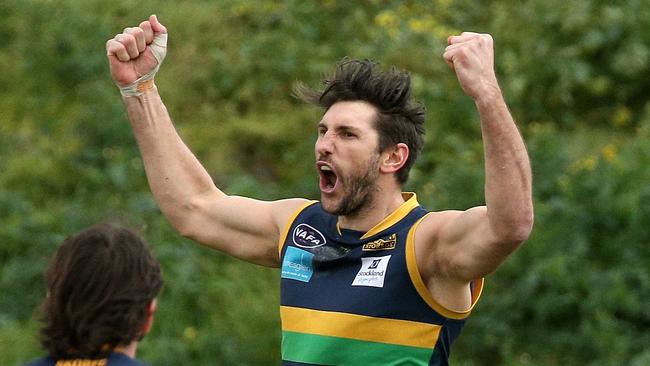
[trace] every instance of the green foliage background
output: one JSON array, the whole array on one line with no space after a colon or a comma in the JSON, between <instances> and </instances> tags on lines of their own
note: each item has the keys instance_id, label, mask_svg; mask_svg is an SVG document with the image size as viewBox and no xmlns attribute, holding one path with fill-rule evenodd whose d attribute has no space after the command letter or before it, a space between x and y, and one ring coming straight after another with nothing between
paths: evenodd
<instances>
[{"instance_id":1,"label":"green foliage background","mask_svg":"<svg viewBox=\"0 0 650 366\"><path fill-rule=\"evenodd\" d=\"M163 266L166 281L154 330L142 343L138 355L153 365L279 365L278 271L241 263L183 239L170 228L153 202L118 92L108 74L103 43L110 37L155 12L170 31L169 53L156 81L179 131L221 187L228 192L263 199L319 196L311 157L319 111L299 103L289 95L296 79L314 85L343 57L370 58L411 71L417 97L428 106L427 145L406 188L418 192L421 203L431 209L466 208L483 203L482 147L475 108L441 58L448 35L466 30L492 33L495 39L497 72L504 92L527 143L534 171L536 222L532 238L489 278L483 297L453 351L455 365L650 365L650 168L650 5L646 0L610 1L546 0L476 2L467 0L401 1L253 1L241 0L199 1L3 0L0 4L0 354L0 365L18 365L43 353L37 342L36 309L44 295L42 273L49 257L64 237L96 221L117 220L138 228L147 236Z\"/></svg>"}]
</instances>

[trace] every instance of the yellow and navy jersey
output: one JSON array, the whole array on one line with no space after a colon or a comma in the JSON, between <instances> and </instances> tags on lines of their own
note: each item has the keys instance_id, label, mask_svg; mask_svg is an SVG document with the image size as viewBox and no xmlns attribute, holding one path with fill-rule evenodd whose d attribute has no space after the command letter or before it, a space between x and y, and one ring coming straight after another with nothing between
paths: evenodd
<instances>
[{"instance_id":1,"label":"yellow and navy jersey","mask_svg":"<svg viewBox=\"0 0 650 366\"><path fill-rule=\"evenodd\" d=\"M283 365L447 365L451 345L459 334L471 309L461 312L449 310L438 304L429 293L419 273L415 260L414 233L417 225L428 212L418 204L415 194L405 193L405 203L368 232L339 229L337 217L324 212L319 202L311 202L298 210L286 226L281 238L279 250L282 261L281 284L282 354ZM483 279L472 282L472 308L480 296Z\"/></svg>"},{"instance_id":2,"label":"yellow and navy jersey","mask_svg":"<svg viewBox=\"0 0 650 366\"><path fill-rule=\"evenodd\" d=\"M145 364L124 354L117 352L111 352L107 358L101 359L75 359L57 360L49 356L30 362L24 366L146 366Z\"/></svg>"}]
</instances>

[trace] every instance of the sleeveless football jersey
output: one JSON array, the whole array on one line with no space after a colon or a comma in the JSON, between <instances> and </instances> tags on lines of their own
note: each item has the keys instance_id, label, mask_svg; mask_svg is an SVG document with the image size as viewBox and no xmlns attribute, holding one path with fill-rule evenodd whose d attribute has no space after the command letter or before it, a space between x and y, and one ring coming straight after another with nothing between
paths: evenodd
<instances>
[{"instance_id":1,"label":"sleeveless football jersey","mask_svg":"<svg viewBox=\"0 0 650 366\"><path fill-rule=\"evenodd\" d=\"M103 359L83 359L57 360L49 356L43 358L29 363L25 366L146 366L145 364L124 354L116 352L111 352L107 358Z\"/></svg>"},{"instance_id":2,"label":"sleeveless football jersey","mask_svg":"<svg viewBox=\"0 0 650 366\"><path fill-rule=\"evenodd\" d=\"M319 202L310 202L296 212L285 228L280 243L280 255L282 260L281 281L282 357L284 365L447 365L452 343L459 334L471 309L464 312L451 311L438 304L429 293L419 273L415 260L414 237L415 229L427 211L419 206L415 194L407 193L403 196L406 202L368 232L340 229L337 224L337 216L326 213ZM480 295L484 279L478 279L471 284L473 308Z\"/></svg>"}]
</instances>

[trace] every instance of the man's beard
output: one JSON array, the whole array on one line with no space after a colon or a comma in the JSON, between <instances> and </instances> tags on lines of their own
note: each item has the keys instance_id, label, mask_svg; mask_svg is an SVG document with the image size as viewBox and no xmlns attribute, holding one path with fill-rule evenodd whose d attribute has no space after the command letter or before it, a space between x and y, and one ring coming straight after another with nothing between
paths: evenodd
<instances>
[{"instance_id":1,"label":"man's beard","mask_svg":"<svg viewBox=\"0 0 650 366\"><path fill-rule=\"evenodd\" d=\"M373 195L377 190L376 186L378 175L379 157L370 160L366 171L358 175L352 175L344 179L339 176L340 182L344 189L344 196L338 206L332 209L331 211L326 209L327 212L338 216L347 216L357 214L363 208L371 205L373 200Z\"/></svg>"}]
</instances>

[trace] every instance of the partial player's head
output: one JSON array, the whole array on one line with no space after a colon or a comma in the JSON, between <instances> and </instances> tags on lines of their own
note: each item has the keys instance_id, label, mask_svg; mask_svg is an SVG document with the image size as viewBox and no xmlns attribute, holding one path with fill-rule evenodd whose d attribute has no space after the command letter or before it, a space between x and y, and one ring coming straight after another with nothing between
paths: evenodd
<instances>
[{"instance_id":1,"label":"partial player's head","mask_svg":"<svg viewBox=\"0 0 650 366\"><path fill-rule=\"evenodd\" d=\"M301 84L296 90L296 95L303 100L321 106L327 111L337 102L346 101L365 101L376 108L375 127L379 135L378 144L379 153L400 143L406 144L408 148L408 159L395 175L398 183L402 185L407 181L410 170L420 153L423 146L425 111L424 105L411 101L411 83L409 74L403 71L392 68L386 71L379 71L376 62L368 60L356 60L345 58L337 67L333 75L323 81L325 88L321 91L308 88Z\"/></svg>"},{"instance_id":2,"label":"partial player's head","mask_svg":"<svg viewBox=\"0 0 650 366\"><path fill-rule=\"evenodd\" d=\"M46 274L47 295L43 305L43 327L41 331L41 342L54 358L103 358L117 346L125 346L145 335L151 324L152 313L155 309L155 299L163 284L160 266L151 253L145 240L131 230L108 224L98 224L66 239L55 253Z\"/></svg>"}]
</instances>

